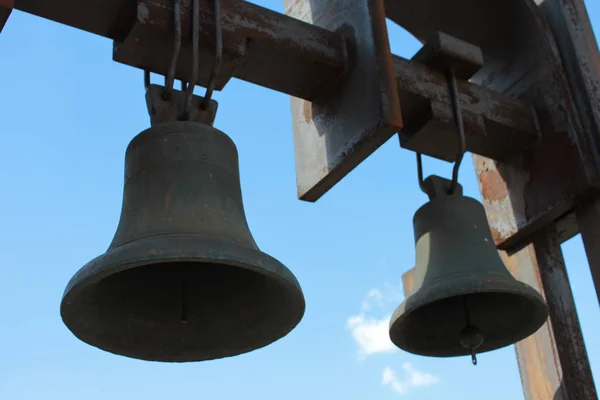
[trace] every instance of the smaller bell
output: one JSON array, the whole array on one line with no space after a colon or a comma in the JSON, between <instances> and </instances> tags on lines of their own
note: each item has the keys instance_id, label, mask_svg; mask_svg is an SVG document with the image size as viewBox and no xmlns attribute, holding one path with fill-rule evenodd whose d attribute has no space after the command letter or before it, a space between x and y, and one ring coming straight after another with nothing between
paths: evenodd
<instances>
[{"instance_id":1,"label":"smaller bell","mask_svg":"<svg viewBox=\"0 0 600 400\"><path fill-rule=\"evenodd\" d=\"M396 346L410 353L426 356L443 357L470 355L476 365L475 354L498 349L515 343L535 333L547 319L547 309L543 298L535 289L515 279L504 265L496 249L482 204L472 198L464 197L460 185L453 195L446 195L447 181L434 176L426 179L425 184L430 200L417 211L413 219L416 248L415 283L412 292L393 314L390 324L390 339Z\"/></svg>"}]
</instances>

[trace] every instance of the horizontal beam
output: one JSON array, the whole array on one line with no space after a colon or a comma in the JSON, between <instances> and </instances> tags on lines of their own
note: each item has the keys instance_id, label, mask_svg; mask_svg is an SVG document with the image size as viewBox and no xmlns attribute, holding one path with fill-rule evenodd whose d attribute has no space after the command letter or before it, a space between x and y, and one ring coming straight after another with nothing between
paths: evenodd
<instances>
[{"instance_id":1,"label":"horizontal beam","mask_svg":"<svg viewBox=\"0 0 600 400\"><path fill-rule=\"evenodd\" d=\"M314 100L343 73L345 67L344 40L342 35L244 1L224 1L221 8L221 26L224 52L220 76L215 88L221 89L232 76L261 86L308 100ZM172 0L142 0L138 2L136 17L124 39L115 39L113 59L124 64L166 75L174 47ZM213 0L200 0L201 52L198 84L207 86L214 60L216 35ZM182 35L182 45L175 74L177 79L187 80L191 74L192 57L191 38L191 12L189 2L183 2L181 17Z\"/></svg>"},{"instance_id":2,"label":"horizontal beam","mask_svg":"<svg viewBox=\"0 0 600 400\"><path fill-rule=\"evenodd\" d=\"M344 38L341 33L331 31L245 1L222 1L221 20L224 51L222 72L216 86L218 91L233 77L310 101L325 96L330 85L341 77L347 65ZM122 0L15 0L15 8L48 19L115 40L113 58L118 62L163 75L167 73L173 46L173 0L141 0L137 2ZM531 144L537 137L533 114L525 103L510 96L488 90L464 80L459 80L458 87L467 138L467 149L472 152L496 159L501 159ZM443 73L414 61L394 57L394 65L400 97L405 129L416 129L432 119L436 122L436 143L454 147L455 133L447 82ZM198 85L207 86L214 57L215 25L212 0L201 0L201 65L198 76ZM182 47L175 75L177 79L187 80L191 74L190 0L182 0ZM418 151L433 157L444 159L435 149L435 142L428 146L418 145ZM423 122L423 104L431 111Z\"/></svg>"},{"instance_id":3,"label":"horizontal beam","mask_svg":"<svg viewBox=\"0 0 600 400\"><path fill-rule=\"evenodd\" d=\"M403 148L448 161L454 161L459 144L452 104L447 73L452 70L457 80L458 101L461 107L465 131L467 151L497 160L503 160L513 155L521 153L532 146L539 138L532 109L524 103L508 95L484 89L467 81L484 66L483 56L479 48L438 31L410 61L397 57L395 64L404 127L400 135L400 142Z\"/></svg>"}]
</instances>

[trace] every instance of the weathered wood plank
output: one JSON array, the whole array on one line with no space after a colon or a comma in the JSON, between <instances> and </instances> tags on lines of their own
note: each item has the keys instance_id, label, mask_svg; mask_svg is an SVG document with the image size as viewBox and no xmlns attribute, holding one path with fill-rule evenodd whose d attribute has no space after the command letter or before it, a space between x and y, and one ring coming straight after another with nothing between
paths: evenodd
<instances>
[{"instance_id":1,"label":"weathered wood plank","mask_svg":"<svg viewBox=\"0 0 600 400\"><path fill-rule=\"evenodd\" d=\"M561 54L572 95L575 102L581 129L581 134L587 142L588 152L582 154L585 159L584 166L594 172L600 168L600 53L590 20L583 0L543 0L540 7L548 21ZM600 302L600 206L597 200L584 199L576 213L579 227L585 247L597 294Z\"/></svg>"},{"instance_id":2,"label":"weathered wood plank","mask_svg":"<svg viewBox=\"0 0 600 400\"><path fill-rule=\"evenodd\" d=\"M576 213L577 217L577 223L582 237L588 261L598 300L600 301L600 200L593 200L584 203L579 206Z\"/></svg>"},{"instance_id":3,"label":"weathered wood plank","mask_svg":"<svg viewBox=\"0 0 600 400\"><path fill-rule=\"evenodd\" d=\"M555 345L562 373L562 381L558 391L563 399L576 400L594 400L598 398L574 300L558 236L554 230L549 229L536 237L533 248L535 252L541 280L550 316L550 321L555 341ZM553 399L557 399L556 393Z\"/></svg>"},{"instance_id":4,"label":"weathered wood plank","mask_svg":"<svg viewBox=\"0 0 600 400\"><path fill-rule=\"evenodd\" d=\"M402 126L402 119L385 19L383 0L284 0L286 14L329 30L339 32L346 38L347 62L345 75L312 103L296 98L291 98L298 197L306 201L316 201L399 130Z\"/></svg>"}]
</instances>

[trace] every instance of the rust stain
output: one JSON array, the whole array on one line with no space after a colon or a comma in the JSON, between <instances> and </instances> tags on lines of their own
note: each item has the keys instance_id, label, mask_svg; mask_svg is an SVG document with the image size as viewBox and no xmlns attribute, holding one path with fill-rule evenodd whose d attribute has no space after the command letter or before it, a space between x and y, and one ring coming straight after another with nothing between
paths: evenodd
<instances>
[{"instance_id":1,"label":"rust stain","mask_svg":"<svg viewBox=\"0 0 600 400\"><path fill-rule=\"evenodd\" d=\"M407 297L412 294L413 289L414 285L414 278L415 268L413 268L409 270L402 276L403 284L403 288L405 297Z\"/></svg>"},{"instance_id":2,"label":"rust stain","mask_svg":"<svg viewBox=\"0 0 600 400\"><path fill-rule=\"evenodd\" d=\"M483 172L479 174L479 179L480 183L481 193L484 199L490 201L501 201L505 199L508 195L508 190L507 186L505 182L500 175L497 170L489 170Z\"/></svg>"},{"instance_id":3,"label":"rust stain","mask_svg":"<svg viewBox=\"0 0 600 400\"><path fill-rule=\"evenodd\" d=\"M501 242L505 239L503 235L496 229L494 228L490 228L491 232L493 238L495 243L499 243Z\"/></svg>"},{"instance_id":4,"label":"rust stain","mask_svg":"<svg viewBox=\"0 0 600 400\"><path fill-rule=\"evenodd\" d=\"M312 103L308 101L305 100L303 103L303 110L304 116L306 123L310 123L312 120Z\"/></svg>"}]
</instances>

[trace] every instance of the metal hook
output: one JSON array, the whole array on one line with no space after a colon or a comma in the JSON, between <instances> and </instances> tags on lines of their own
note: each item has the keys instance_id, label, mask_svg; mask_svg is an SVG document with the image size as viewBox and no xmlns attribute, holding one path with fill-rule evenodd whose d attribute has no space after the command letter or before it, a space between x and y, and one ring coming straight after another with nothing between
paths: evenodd
<instances>
[{"instance_id":1,"label":"metal hook","mask_svg":"<svg viewBox=\"0 0 600 400\"><path fill-rule=\"evenodd\" d=\"M149 87L151 83L151 74L149 70L144 70L144 86L146 93L146 98L148 109L148 111L151 116L155 114L156 111L154 105L150 95L149 97L147 92Z\"/></svg>"},{"instance_id":2,"label":"metal hook","mask_svg":"<svg viewBox=\"0 0 600 400\"><path fill-rule=\"evenodd\" d=\"M219 76L222 62L223 48L222 34L221 7L220 0L214 0L214 4L216 47L215 59L204 98L200 106L203 111L207 109L211 99L218 76Z\"/></svg>"},{"instance_id":3,"label":"metal hook","mask_svg":"<svg viewBox=\"0 0 600 400\"><path fill-rule=\"evenodd\" d=\"M448 82L454 117L456 124L459 143L458 149L452 173L452 179L447 192L450 196L455 193L458 183L459 170L466 150L466 142L464 130L464 126L460 104L458 96L458 92L456 78L453 70L449 70L446 75ZM417 153L417 169L419 186L425 193L423 174L422 157L420 153Z\"/></svg>"},{"instance_id":4,"label":"metal hook","mask_svg":"<svg viewBox=\"0 0 600 400\"><path fill-rule=\"evenodd\" d=\"M452 195L455 191L457 186L459 171L466 149L466 142L464 130L464 127L457 86L456 77L453 70L449 70L447 74L447 78L449 85L451 102L452 102L454 116L456 124L459 141L459 146L452 174L452 181L448 190L448 194Z\"/></svg>"},{"instance_id":5,"label":"metal hook","mask_svg":"<svg viewBox=\"0 0 600 400\"><path fill-rule=\"evenodd\" d=\"M190 114L193 92L196 85L198 69L199 67L199 47L200 25L200 4L199 0L193 0L193 4L192 17L193 21L192 34L192 74L190 80L187 84L185 89L186 93L183 111L182 119L188 119ZM182 91L183 89L183 81L182 83Z\"/></svg>"},{"instance_id":6,"label":"metal hook","mask_svg":"<svg viewBox=\"0 0 600 400\"><path fill-rule=\"evenodd\" d=\"M180 51L182 38L181 17L181 0L174 0L174 46L170 65L165 80L165 88L163 94L163 99L166 101L170 100L172 95L175 78L175 72Z\"/></svg>"}]
</instances>

